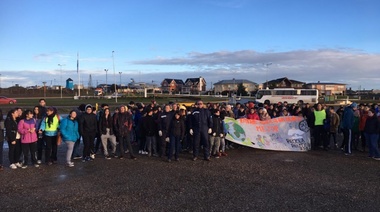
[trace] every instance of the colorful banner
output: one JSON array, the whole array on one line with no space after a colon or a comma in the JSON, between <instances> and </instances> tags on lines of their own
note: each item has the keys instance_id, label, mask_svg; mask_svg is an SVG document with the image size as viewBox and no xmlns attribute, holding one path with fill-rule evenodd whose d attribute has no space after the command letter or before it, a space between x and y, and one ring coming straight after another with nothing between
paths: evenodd
<instances>
[{"instance_id":1,"label":"colorful banner","mask_svg":"<svg viewBox=\"0 0 380 212\"><path fill-rule=\"evenodd\" d=\"M284 151L307 151L311 149L310 130L306 121L302 117L294 116L288 116L284 117L280 117L269 120L263 121L248 119L235 119L227 117L224 120L224 125L227 133L226 138L228 140L238 144L254 148L269 150Z\"/></svg>"}]
</instances>

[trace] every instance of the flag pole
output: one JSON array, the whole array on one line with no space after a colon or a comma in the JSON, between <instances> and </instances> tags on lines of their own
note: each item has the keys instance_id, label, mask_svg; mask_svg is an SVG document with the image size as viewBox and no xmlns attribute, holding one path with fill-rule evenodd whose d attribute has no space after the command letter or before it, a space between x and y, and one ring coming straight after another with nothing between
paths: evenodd
<instances>
[{"instance_id":1,"label":"flag pole","mask_svg":"<svg viewBox=\"0 0 380 212\"><path fill-rule=\"evenodd\" d=\"M78 97L80 97L81 96L80 91L80 80L79 65L79 53L77 53L77 67L78 81Z\"/></svg>"}]
</instances>

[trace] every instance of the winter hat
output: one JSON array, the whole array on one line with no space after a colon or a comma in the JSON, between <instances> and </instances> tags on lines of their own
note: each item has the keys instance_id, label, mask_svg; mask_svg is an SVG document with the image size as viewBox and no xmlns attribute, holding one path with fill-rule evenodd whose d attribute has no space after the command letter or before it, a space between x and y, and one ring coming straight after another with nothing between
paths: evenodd
<instances>
[{"instance_id":1,"label":"winter hat","mask_svg":"<svg viewBox=\"0 0 380 212\"><path fill-rule=\"evenodd\" d=\"M93 109L92 108L94 107L90 104L88 104L85 106L85 110L87 110L89 108Z\"/></svg>"},{"instance_id":2,"label":"winter hat","mask_svg":"<svg viewBox=\"0 0 380 212\"><path fill-rule=\"evenodd\" d=\"M357 108L357 103L353 102L355 103L353 103L350 105L352 109L353 108Z\"/></svg>"}]
</instances>

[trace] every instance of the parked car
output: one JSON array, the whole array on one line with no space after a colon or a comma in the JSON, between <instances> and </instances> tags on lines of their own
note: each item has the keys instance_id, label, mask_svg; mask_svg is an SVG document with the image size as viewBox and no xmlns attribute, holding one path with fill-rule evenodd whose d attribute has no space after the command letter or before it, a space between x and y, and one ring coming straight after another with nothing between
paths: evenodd
<instances>
[{"instance_id":1,"label":"parked car","mask_svg":"<svg viewBox=\"0 0 380 212\"><path fill-rule=\"evenodd\" d=\"M18 101L16 99L10 98L4 96L0 96L0 104L14 104Z\"/></svg>"}]
</instances>

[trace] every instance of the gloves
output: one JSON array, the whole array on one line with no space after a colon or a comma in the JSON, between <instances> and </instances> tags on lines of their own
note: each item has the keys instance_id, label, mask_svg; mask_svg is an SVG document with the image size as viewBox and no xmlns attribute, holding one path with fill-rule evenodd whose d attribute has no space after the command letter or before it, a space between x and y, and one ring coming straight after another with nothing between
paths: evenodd
<instances>
[{"instance_id":1,"label":"gloves","mask_svg":"<svg viewBox=\"0 0 380 212\"><path fill-rule=\"evenodd\" d=\"M193 130L191 128L189 132L191 136L192 134L193 136Z\"/></svg>"},{"instance_id":2,"label":"gloves","mask_svg":"<svg viewBox=\"0 0 380 212\"><path fill-rule=\"evenodd\" d=\"M165 141L167 142L171 141L169 139L169 137L166 137Z\"/></svg>"},{"instance_id":3,"label":"gloves","mask_svg":"<svg viewBox=\"0 0 380 212\"><path fill-rule=\"evenodd\" d=\"M210 127L208 130L208 134L211 134L212 133L212 129Z\"/></svg>"},{"instance_id":4,"label":"gloves","mask_svg":"<svg viewBox=\"0 0 380 212\"><path fill-rule=\"evenodd\" d=\"M224 135L223 133L220 133L220 134L221 139Z\"/></svg>"},{"instance_id":5,"label":"gloves","mask_svg":"<svg viewBox=\"0 0 380 212\"><path fill-rule=\"evenodd\" d=\"M162 135L162 131L160 129L158 133L161 138Z\"/></svg>"},{"instance_id":6,"label":"gloves","mask_svg":"<svg viewBox=\"0 0 380 212\"><path fill-rule=\"evenodd\" d=\"M212 135L215 137L216 135L215 131Z\"/></svg>"}]
</instances>

